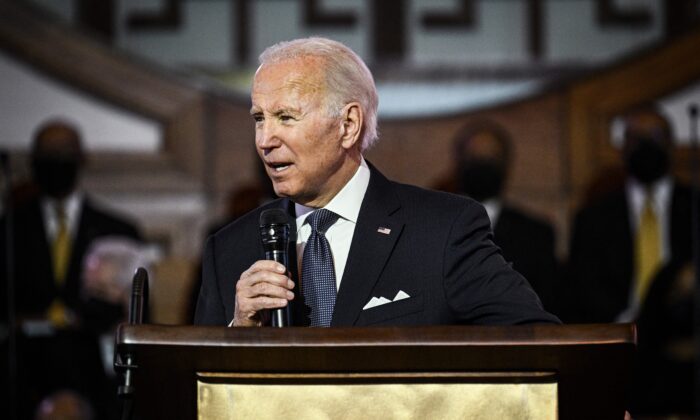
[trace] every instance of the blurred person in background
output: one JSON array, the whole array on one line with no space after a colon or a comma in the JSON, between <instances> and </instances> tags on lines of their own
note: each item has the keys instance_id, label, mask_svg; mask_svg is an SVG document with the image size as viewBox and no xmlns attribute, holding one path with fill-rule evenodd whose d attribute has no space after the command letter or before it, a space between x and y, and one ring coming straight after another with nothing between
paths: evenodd
<instances>
[{"instance_id":1,"label":"blurred person in background","mask_svg":"<svg viewBox=\"0 0 700 420\"><path fill-rule=\"evenodd\" d=\"M685 415L689 416L694 414L696 394L694 379L697 357L695 343L694 318L695 276L695 270L689 261L681 262L674 261L663 267L656 276L651 286L637 318L638 336L638 346L634 381L630 408L633 413L652 416Z\"/></svg>"},{"instance_id":2,"label":"blurred person in background","mask_svg":"<svg viewBox=\"0 0 700 420\"><path fill-rule=\"evenodd\" d=\"M487 120L467 124L458 132L453 142L454 169L452 179L439 188L468 196L480 202L485 208L490 219L496 245L501 248L504 258L513 263L513 268L522 274L527 279L542 301L544 308L554 313L558 313L555 289L558 270L558 262L555 255L555 237L553 228L549 223L525 212L505 200L504 192L513 155L511 137L502 126Z\"/></svg>"},{"instance_id":3,"label":"blurred person in background","mask_svg":"<svg viewBox=\"0 0 700 420\"><path fill-rule=\"evenodd\" d=\"M74 392L67 390L60 390L48 396L41 401L37 408L34 418L36 420L94 420L94 411L89 402L85 400L82 396Z\"/></svg>"},{"instance_id":4,"label":"blurred person in background","mask_svg":"<svg viewBox=\"0 0 700 420\"><path fill-rule=\"evenodd\" d=\"M30 158L33 179L37 193L18 202L14 209L13 245L15 276L15 303L18 326L18 390L21 417L30 417L41 399L59 389L69 389L83 396L93 405L100 418L106 417L102 410L108 407L115 391L109 387L100 358L98 336L124 318L123 302L112 302L94 288L84 287L82 274L87 250L96 239L108 236L117 236L140 240L140 234L132 223L96 206L78 186L80 177L86 158L78 129L67 121L53 120L39 126L32 142ZM4 261L6 252L2 253L2 287L6 287Z\"/></svg>"},{"instance_id":5,"label":"blurred person in background","mask_svg":"<svg viewBox=\"0 0 700 420\"><path fill-rule=\"evenodd\" d=\"M569 277L572 294L569 298L573 310L568 319L575 322L636 322L638 326L638 350L633 388L630 403L632 415L651 415L692 414L694 397L693 376L693 295L691 257L691 190L670 174L673 137L670 125L664 116L651 107L632 110L624 116L625 129L622 152L626 174L624 185L602 196L580 210L574 222L570 254Z\"/></svg>"},{"instance_id":6,"label":"blurred person in background","mask_svg":"<svg viewBox=\"0 0 700 420\"><path fill-rule=\"evenodd\" d=\"M668 121L654 109L647 107L630 111L624 118L625 128L622 152L626 173L624 185L592 202L580 210L574 221L570 254L570 277L575 295L571 299L577 303L571 320L579 322L624 322L636 319L654 278L662 267L670 263L677 263L690 260L691 238L690 188L677 180L670 174L673 137Z\"/></svg>"}]
</instances>

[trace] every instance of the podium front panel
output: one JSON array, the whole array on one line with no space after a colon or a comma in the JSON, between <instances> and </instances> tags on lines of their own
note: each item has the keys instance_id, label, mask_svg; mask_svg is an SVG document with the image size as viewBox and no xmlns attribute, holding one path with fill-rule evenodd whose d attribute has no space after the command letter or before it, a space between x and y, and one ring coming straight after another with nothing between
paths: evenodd
<instances>
[{"instance_id":1,"label":"podium front panel","mask_svg":"<svg viewBox=\"0 0 700 420\"><path fill-rule=\"evenodd\" d=\"M593 418L618 420L624 417L626 393L636 341L636 329L630 324L560 325L361 328L255 328L139 326L121 325L117 334L117 352L131 356L138 367L133 375L136 390L134 410L142 418L221 418L200 410L233 413L250 401L250 410L259 410L274 399L276 410L292 410L279 402L282 394L297 393L296 401L305 401L304 407L309 408L317 403L303 399L315 393L322 396L321 401L333 402L325 410L335 409L364 411L382 404L386 415L404 411L450 413L468 409L517 407L521 418L532 410L539 410L529 418L549 418L554 411L559 419ZM374 394L390 395L396 406L376 402ZM468 404L458 407L459 400L472 399L486 404ZM508 418L507 412L497 412L484 418ZM425 400L414 395L431 396Z\"/></svg>"}]
</instances>

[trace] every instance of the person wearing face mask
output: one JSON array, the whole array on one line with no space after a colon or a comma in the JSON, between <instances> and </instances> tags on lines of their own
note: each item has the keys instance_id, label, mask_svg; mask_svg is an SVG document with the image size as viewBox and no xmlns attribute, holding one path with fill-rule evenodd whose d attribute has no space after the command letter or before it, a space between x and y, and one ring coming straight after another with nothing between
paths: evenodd
<instances>
[{"instance_id":1,"label":"person wearing face mask","mask_svg":"<svg viewBox=\"0 0 700 420\"><path fill-rule=\"evenodd\" d=\"M511 261L514 268L526 278L539 296L545 309L557 313L555 285L558 264L554 250L555 239L553 227L548 223L523 211L504 200L504 189L512 154L510 135L497 124L485 120L469 124L459 131L454 140L454 155L456 159L456 192L470 197L480 202L485 208L490 219L494 235L494 241L501 249L506 260Z\"/></svg>"},{"instance_id":2,"label":"person wearing face mask","mask_svg":"<svg viewBox=\"0 0 700 420\"><path fill-rule=\"evenodd\" d=\"M631 111L624 116L625 127L622 154L626 175L624 185L601 197L580 210L575 219L571 237L569 277L572 283L572 309L571 320L577 322L627 322L635 320L643 307L655 278L662 268L672 264L680 264L690 259L691 241L691 208L690 189L681 183L670 174L673 137L670 125L663 115L652 108L646 107Z\"/></svg>"},{"instance_id":3,"label":"person wearing face mask","mask_svg":"<svg viewBox=\"0 0 700 420\"><path fill-rule=\"evenodd\" d=\"M39 126L32 142L30 157L32 179L37 193L16 203L14 210L14 233L15 305L18 324L19 383L17 388L22 399L20 413L30 413L41 398L58 389L71 389L87 397L91 402L104 406L101 392L107 380L99 355L97 338L100 334L108 331L125 317L124 306L110 302L93 295L83 285L84 259L91 244L97 239L116 236L140 240L140 234L133 224L98 207L79 187L79 178L86 159L78 129L66 121L51 120ZM6 273L3 267L0 276L4 290Z\"/></svg>"}]
</instances>

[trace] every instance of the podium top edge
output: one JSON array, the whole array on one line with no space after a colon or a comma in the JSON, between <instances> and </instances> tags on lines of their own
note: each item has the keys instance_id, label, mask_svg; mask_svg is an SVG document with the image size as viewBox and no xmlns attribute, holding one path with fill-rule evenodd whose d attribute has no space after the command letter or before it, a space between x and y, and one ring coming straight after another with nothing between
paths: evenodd
<instances>
[{"instance_id":1,"label":"podium top edge","mask_svg":"<svg viewBox=\"0 0 700 420\"><path fill-rule=\"evenodd\" d=\"M229 347L265 347L288 346L311 347L341 346L419 346L423 345L464 346L511 346L614 345L636 345L636 325L630 324L525 325L521 326L430 326L408 327L368 327L308 328L300 327L278 328L265 327L257 328L237 328L206 326L135 325L121 324L116 333L116 345L164 345Z\"/></svg>"}]
</instances>

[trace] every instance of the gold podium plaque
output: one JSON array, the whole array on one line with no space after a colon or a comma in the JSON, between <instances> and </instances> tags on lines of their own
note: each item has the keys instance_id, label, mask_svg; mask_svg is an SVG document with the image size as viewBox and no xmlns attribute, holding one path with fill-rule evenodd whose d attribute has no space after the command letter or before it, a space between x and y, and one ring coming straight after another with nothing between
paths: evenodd
<instances>
[{"instance_id":1,"label":"gold podium plaque","mask_svg":"<svg viewBox=\"0 0 700 420\"><path fill-rule=\"evenodd\" d=\"M198 373L198 419L369 419L373 418L392 419L425 419L429 418L450 419L557 419L557 383L552 373L485 373L439 373L412 374L298 374L256 374Z\"/></svg>"}]
</instances>

